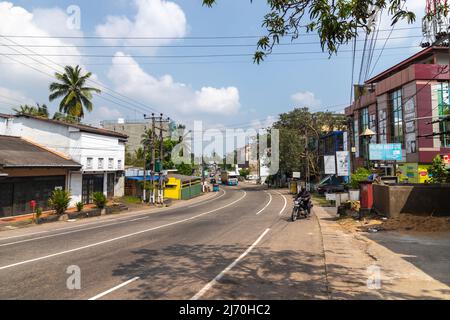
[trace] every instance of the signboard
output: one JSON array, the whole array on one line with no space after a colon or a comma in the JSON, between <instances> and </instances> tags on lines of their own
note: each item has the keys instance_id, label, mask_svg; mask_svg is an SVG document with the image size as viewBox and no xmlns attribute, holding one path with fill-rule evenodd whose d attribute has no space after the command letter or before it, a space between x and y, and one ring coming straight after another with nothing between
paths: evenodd
<instances>
[{"instance_id":1,"label":"signboard","mask_svg":"<svg viewBox=\"0 0 450 320\"><path fill-rule=\"evenodd\" d=\"M333 175L336 174L336 160L335 156L324 156L324 164L325 174L329 175Z\"/></svg>"},{"instance_id":2,"label":"signboard","mask_svg":"<svg viewBox=\"0 0 450 320\"><path fill-rule=\"evenodd\" d=\"M369 159L372 161L402 161L403 157L402 144L369 144Z\"/></svg>"},{"instance_id":3,"label":"signboard","mask_svg":"<svg viewBox=\"0 0 450 320\"><path fill-rule=\"evenodd\" d=\"M293 172L293 178L296 179L300 179L301 175L301 173L299 172Z\"/></svg>"},{"instance_id":4,"label":"signboard","mask_svg":"<svg viewBox=\"0 0 450 320\"><path fill-rule=\"evenodd\" d=\"M350 175L350 155L348 151L338 151L337 153L336 151L337 169L337 175L341 177L346 177Z\"/></svg>"}]
</instances>

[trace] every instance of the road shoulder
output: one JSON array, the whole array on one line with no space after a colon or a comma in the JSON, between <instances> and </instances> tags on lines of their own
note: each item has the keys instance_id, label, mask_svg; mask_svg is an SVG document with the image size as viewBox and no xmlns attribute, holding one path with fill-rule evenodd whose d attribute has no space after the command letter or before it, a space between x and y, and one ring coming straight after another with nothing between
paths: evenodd
<instances>
[{"instance_id":1,"label":"road shoulder","mask_svg":"<svg viewBox=\"0 0 450 320\"><path fill-rule=\"evenodd\" d=\"M450 299L450 288L443 283L436 280L392 251L360 234L343 229L337 222L334 216L327 212L324 208L316 206L314 210L318 218L322 234L330 293L332 299Z\"/></svg>"}]
</instances>

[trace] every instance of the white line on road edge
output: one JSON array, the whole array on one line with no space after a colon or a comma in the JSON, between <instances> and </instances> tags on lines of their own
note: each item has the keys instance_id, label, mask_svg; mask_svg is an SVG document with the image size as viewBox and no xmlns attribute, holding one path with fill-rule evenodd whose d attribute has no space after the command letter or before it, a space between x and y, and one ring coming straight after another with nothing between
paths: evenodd
<instances>
[{"instance_id":1,"label":"white line on road edge","mask_svg":"<svg viewBox=\"0 0 450 320\"><path fill-rule=\"evenodd\" d=\"M193 300L198 300L209 290L219 281L223 278L223 276L233 268L251 252L261 241L267 234L270 230L271 229L266 229L264 233L238 258L225 269L210 282L201 289L195 296L190 299Z\"/></svg>"},{"instance_id":2,"label":"white line on road edge","mask_svg":"<svg viewBox=\"0 0 450 320\"><path fill-rule=\"evenodd\" d=\"M283 197L284 201L284 206L280 212L279 215L281 216L284 212L287 206L287 199L284 195L279 192L275 191L278 194Z\"/></svg>"},{"instance_id":3,"label":"white line on road edge","mask_svg":"<svg viewBox=\"0 0 450 320\"><path fill-rule=\"evenodd\" d=\"M258 215L260 214L268 208L271 203L273 199L271 193L267 193L269 194L269 199L270 197L269 201L265 207L255 214Z\"/></svg>"},{"instance_id":4,"label":"white line on road edge","mask_svg":"<svg viewBox=\"0 0 450 320\"><path fill-rule=\"evenodd\" d=\"M75 252L97 246L109 243L134 236L153 231L175 225L190 221L205 215L219 211L233 205L246 197L247 193L246 194L245 190L243 196L237 200L224 206L192 217L174 222L156 227L148 229L125 235L115 238L84 246L44 256L20 262L0 267L0 271L6 269L21 265L38 261L69 253Z\"/></svg>"},{"instance_id":5,"label":"white line on road edge","mask_svg":"<svg viewBox=\"0 0 450 320\"><path fill-rule=\"evenodd\" d=\"M103 228L110 226L116 225L143 220L150 218L146 212L145 214L143 214L147 216L130 220L126 218L124 219L95 222L84 225L75 226L73 227L63 228L46 231L39 232L35 233L22 235L6 238L0 238L0 241L5 240L21 237L25 237L39 234L43 233L47 233L57 231L76 229L76 230L60 233L52 234L45 236L38 237L21 240L16 241L2 244L0 244L0 247L4 247L23 243L55 237L75 233L92 230L94 229ZM83 228L83 227L94 224L100 224L99 226L87 228ZM216 199L218 199L224 196L224 194ZM102 223L114 222L113 223L105 224ZM197 205L199 206L204 203L202 203ZM223 190L225 193L227 191ZM192 208L191 206L187 208ZM206 203L210 201L206 201Z\"/></svg>"},{"instance_id":6,"label":"white line on road edge","mask_svg":"<svg viewBox=\"0 0 450 320\"><path fill-rule=\"evenodd\" d=\"M210 200L208 200L204 202L202 202L198 204L187 207L189 208L193 208L209 203L217 200L221 198L226 195L226 191L222 189L223 193L222 195L217 197L217 196Z\"/></svg>"},{"instance_id":7,"label":"white line on road edge","mask_svg":"<svg viewBox=\"0 0 450 320\"><path fill-rule=\"evenodd\" d=\"M4 247L23 243L50 238L75 233L97 229L122 224L128 222L133 222L132 220L128 220L123 222L119 222L103 225L87 228L82 228L84 229L70 231L61 233L53 234L45 236L37 237L23 240L1 244L0 243L0 247Z\"/></svg>"},{"instance_id":8,"label":"white line on road edge","mask_svg":"<svg viewBox=\"0 0 450 320\"><path fill-rule=\"evenodd\" d=\"M66 227L47 230L31 233L13 236L8 237L0 238L0 241L3 241L18 238L24 238L30 236L58 231L62 231L75 229L80 228L76 231L84 231L83 227L111 222L116 222L123 223L130 222L138 220L129 220L129 218L152 214L154 212L148 212L148 210L142 210L137 212L136 212L127 217L122 217L119 219L110 219L101 221L97 221L78 225L70 227ZM175 207L168 209L171 210L177 209L183 207ZM57 236L60 234L53 234L51 236ZM33 240L38 240L41 238L33 238ZM164 212L160 210L154 213ZM204 202L209 202L208 200ZM110 225L105 225L106 227Z\"/></svg>"},{"instance_id":9,"label":"white line on road edge","mask_svg":"<svg viewBox=\"0 0 450 320\"><path fill-rule=\"evenodd\" d=\"M126 286L131 283L141 278L137 277L134 278L123 283L102 293L95 296L87 300L97 300L107 295L112 292L117 290L125 286Z\"/></svg>"}]
</instances>

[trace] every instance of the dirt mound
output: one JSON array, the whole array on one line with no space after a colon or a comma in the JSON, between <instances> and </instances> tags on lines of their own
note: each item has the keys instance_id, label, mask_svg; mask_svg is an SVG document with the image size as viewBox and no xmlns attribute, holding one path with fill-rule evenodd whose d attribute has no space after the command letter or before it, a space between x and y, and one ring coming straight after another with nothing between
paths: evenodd
<instances>
[{"instance_id":1,"label":"dirt mound","mask_svg":"<svg viewBox=\"0 0 450 320\"><path fill-rule=\"evenodd\" d=\"M450 232L450 217L442 217L426 216L406 214L403 214L396 218L388 218L388 219L377 216L366 217L362 222L352 217L346 217L339 219L339 224L344 228L350 231L370 232L389 231L432 232Z\"/></svg>"},{"instance_id":2,"label":"dirt mound","mask_svg":"<svg viewBox=\"0 0 450 320\"><path fill-rule=\"evenodd\" d=\"M404 231L427 232L441 232L450 231L450 218L446 217L423 216L407 214L402 214L400 217L394 218L389 219L382 224L382 229L390 231Z\"/></svg>"}]
</instances>

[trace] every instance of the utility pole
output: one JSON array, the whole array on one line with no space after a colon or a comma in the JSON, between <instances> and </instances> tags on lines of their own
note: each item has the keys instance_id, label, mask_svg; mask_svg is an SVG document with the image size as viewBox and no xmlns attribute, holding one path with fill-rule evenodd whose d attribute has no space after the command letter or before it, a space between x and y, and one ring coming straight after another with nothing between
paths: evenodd
<instances>
[{"instance_id":1,"label":"utility pole","mask_svg":"<svg viewBox=\"0 0 450 320\"><path fill-rule=\"evenodd\" d=\"M146 203L147 199L146 195L147 175L147 142L148 142L145 136L144 137L144 145L143 149L144 159L144 168L143 187L143 192L142 199L143 203Z\"/></svg>"}]
</instances>

